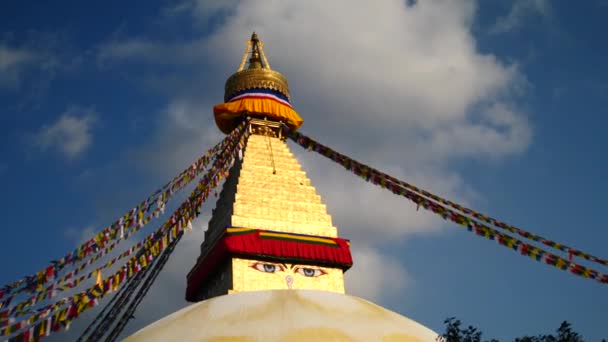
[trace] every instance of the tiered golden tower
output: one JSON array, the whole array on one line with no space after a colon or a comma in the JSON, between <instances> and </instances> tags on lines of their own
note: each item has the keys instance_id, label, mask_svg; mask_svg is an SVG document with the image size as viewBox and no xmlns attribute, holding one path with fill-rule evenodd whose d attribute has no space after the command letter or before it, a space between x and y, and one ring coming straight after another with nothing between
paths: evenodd
<instances>
[{"instance_id":1,"label":"tiered golden tower","mask_svg":"<svg viewBox=\"0 0 608 342\"><path fill-rule=\"evenodd\" d=\"M344 293L343 272L352 265L348 241L339 238L324 204L281 135L281 125L286 124L296 128L303 122L289 104L290 95L286 78L269 67L260 41L254 32L239 70L226 81L225 103L214 107L216 121L223 132L229 132L246 117L251 117L247 128L251 133L242 156L233 166L213 212L198 261L188 276L187 301L198 301L225 294L246 291L281 289L312 289ZM242 69L250 49L251 55L248 69ZM228 245L240 245L240 249Z\"/></svg>"},{"instance_id":2,"label":"tiered golden tower","mask_svg":"<svg viewBox=\"0 0 608 342\"><path fill-rule=\"evenodd\" d=\"M362 299L344 294L344 273L352 264L349 242L337 237L337 232L319 196L285 143L281 128L285 125L296 130L303 122L291 106L287 80L279 73L270 69L261 44L254 32L238 70L226 83L225 102L214 107L215 121L222 132L229 133L247 118L247 128L251 134L224 184L208 227L198 260L188 275L186 299L195 303L152 324L129 337L127 341L207 341L211 342L322 341L380 341L425 342L436 341L437 334L418 323ZM245 69L246 59L250 52L249 67Z\"/></svg>"}]
</instances>

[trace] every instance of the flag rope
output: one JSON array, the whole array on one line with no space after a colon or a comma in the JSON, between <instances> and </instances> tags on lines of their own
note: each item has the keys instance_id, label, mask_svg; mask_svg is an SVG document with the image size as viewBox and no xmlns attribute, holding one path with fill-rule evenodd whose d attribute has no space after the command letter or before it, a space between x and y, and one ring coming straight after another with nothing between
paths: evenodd
<instances>
[{"instance_id":1,"label":"flag rope","mask_svg":"<svg viewBox=\"0 0 608 342\"><path fill-rule=\"evenodd\" d=\"M284 126L287 136L299 145L310 151L314 151L341 165L346 169L372 183L388 189L395 194L405 197L422 207L440 216L444 219L449 220L467 228L467 229L496 242L537 260L579 276L595 280L603 284L608 284L608 274L604 274L592 269L562 258L538 247L526 243L514 237L487 226L451 209L441 202L436 202L421 195L421 192L411 190L412 186L405 186L406 183L348 157L298 132L292 130ZM530 239L533 234L517 229L520 235ZM566 246L550 241L549 247L560 248L551 245ZM578 255L585 255L590 256L590 254L579 251ZM488 217L480 214L477 216Z\"/></svg>"},{"instance_id":2,"label":"flag rope","mask_svg":"<svg viewBox=\"0 0 608 342\"><path fill-rule=\"evenodd\" d=\"M130 320L141 302L162 270L172 253L184 234L182 233L173 241L169 244L168 248L164 250L158 261L154 264L153 268L149 271L150 273L143 283L133 299L120 318L117 318L118 313L107 318L113 323L116 322L116 326L111 330L105 340L110 342L116 340L116 339L124 329ZM99 329L98 333L93 332L87 340L100 341L107 331L107 329Z\"/></svg>"},{"instance_id":3,"label":"flag rope","mask_svg":"<svg viewBox=\"0 0 608 342\"><path fill-rule=\"evenodd\" d=\"M5 310L0 311L0 327L7 324L7 319L33 313L27 309L40 302L52 298L59 292L74 288L78 286L83 281L90 278L95 273L103 269L113 266L120 260L130 255L148 241L152 237L153 233L138 243L103 265L90 272L71 281L67 281L76 276L88 266L92 264L111 251L122 241L133 235L141 229L144 225L139 225L130 231L121 239L115 240L102 251L63 276L52 281L49 286L41 290L36 291L35 294ZM233 140L240 134L244 127L244 124L235 129L232 133L205 154L206 158L200 164L199 170L203 170L209 162L217 155L216 148L226 146L231 139ZM195 179L195 175L189 179L188 183ZM144 223L148 223L148 217ZM12 294L13 298L17 293ZM183 188L188 184L183 184ZM209 153L215 152L213 155Z\"/></svg>"},{"instance_id":4,"label":"flag rope","mask_svg":"<svg viewBox=\"0 0 608 342\"><path fill-rule=\"evenodd\" d=\"M70 322L75 319L83 312L97 305L99 300L109 293L116 291L127 281L143 269L149 266L167 247L174 240L191 224L192 219L200 215L200 208L210 195L212 190L218 186L220 182L228 176L229 169L244 146L245 140L249 133L247 130L242 130L239 137L232 137L223 152L217 156L212 166L187 198L163 225L156 230L156 240L143 246L137 254L129 259L123 267L112 275L104 279L102 287L97 284L88 289L68 298L64 298L57 302L44 308L39 309L37 314L19 322L0 329L0 336L8 336L20 331L22 332L10 338L9 341L21 338L33 327L37 332L39 337L47 336L51 333L69 327ZM245 121L240 128L246 127Z\"/></svg>"},{"instance_id":5,"label":"flag rope","mask_svg":"<svg viewBox=\"0 0 608 342\"><path fill-rule=\"evenodd\" d=\"M44 285L56 278L59 271L68 266L107 249L106 244L111 240L120 241L126 239L125 232L129 234L129 229L139 230L154 217L158 217L171 197L186 186L203 171L210 161L212 156L222 150L230 136L226 138L200 157L190 166L160 188L139 204L106 228L62 258L52 261L50 265L37 273L23 278L0 288L0 308L6 307L17 294L23 292L36 292L44 290ZM150 215L150 212L156 203L156 208ZM116 246L111 245L110 250Z\"/></svg>"}]
</instances>

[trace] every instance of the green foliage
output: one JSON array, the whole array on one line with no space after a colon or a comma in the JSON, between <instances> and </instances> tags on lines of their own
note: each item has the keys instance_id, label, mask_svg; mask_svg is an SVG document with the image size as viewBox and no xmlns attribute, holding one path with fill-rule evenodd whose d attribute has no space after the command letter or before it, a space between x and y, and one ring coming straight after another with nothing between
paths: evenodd
<instances>
[{"instance_id":1,"label":"green foliage","mask_svg":"<svg viewBox=\"0 0 608 342\"><path fill-rule=\"evenodd\" d=\"M462 322L452 317L445 320L443 324L446 324L446 330L444 334L440 336L437 340L444 342L482 342L481 337L483 333L473 326L469 326L465 328L462 328ZM493 339L489 341L486 340L485 342L498 342L497 340Z\"/></svg>"},{"instance_id":2,"label":"green foliage","mask_svg":"<svg viewBox=\"0 0 608 342\"><path fill-rule=\"evenodd\" d=\"M452 317L445 320L446 330L437 340L444 342L482 342L482 332L473 326L463 327L461 321ZM573 330L569 322L564 321L557 330L555 335L549 335L527 336L516 338L514 342L583 342L582 336ZM483 342L499 342L495 339L483 340Z\"/></svg>"}]
</instances>

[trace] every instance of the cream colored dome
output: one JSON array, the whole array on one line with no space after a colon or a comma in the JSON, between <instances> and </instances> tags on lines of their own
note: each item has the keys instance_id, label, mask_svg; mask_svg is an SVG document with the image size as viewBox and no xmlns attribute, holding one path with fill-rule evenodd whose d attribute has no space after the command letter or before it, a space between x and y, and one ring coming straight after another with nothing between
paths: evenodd
<instances>
[{"instance_id":1,"label":"cream colored dome","mask_svg":"<svg viewBox=\"0 0 608 342\"><path fill-rule=\"evenodd\" d=\"M331 292L307 290L270 290L266 291L245 292L221 296L192 305L174 313L144 328L125 340L130 342L139 341L208 341L221 342L287 341L291 342L306 341L373 341L434 342L437 337L436 333L416 322L360 298Z\"/></svg>"}]
</instances>

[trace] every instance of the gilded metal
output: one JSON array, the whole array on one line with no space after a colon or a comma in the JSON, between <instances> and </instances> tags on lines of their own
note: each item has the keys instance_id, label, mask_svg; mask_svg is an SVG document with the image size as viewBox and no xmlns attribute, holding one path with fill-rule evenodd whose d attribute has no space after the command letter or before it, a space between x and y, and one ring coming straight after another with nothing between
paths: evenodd
<instances>
[{"instance_id":1,"label":"gilded metal","mask_svg":"<svg viewBox=\"0 0 608 342\"><path fill-rule=\"evenodd\" d=\"M267 69L271 69L270 65L266 57L266 55L263 48L264 46L263 42L259 42L259 50L264 62L264 66L265 65Z\"/></svg>"},{"instance_id":2,"label":"gilded metal","mask_svg":"<svg viewBox=\"0 0 608 342\"><path fill-rule=\"evenodd\" d=\"M259 40L256 33L254 32L248 44L245 55L243 57L244 62L248 53L251 53L248 69L244 69L244 63L241 63L237 72L229 77L225 85L225 92L224 101L227 101L238 92L249 89L260 88L274 90L284 95L291 101L287 78L280 73L271 69L263 50L263 44Z\"/></svg>"},{"instance_id":3,"label":"gilded metal","mask_svg":"<svg viewBox=\"0 0 608 342\"><path fill-rule=\"evenodd\" d=\"M220 194L201 248L200 260L205 260L214 249L218 240L226 226L246 227L315 236L338 237L337 228L333 226L330 216L320 197L286 143L279 139L258 134L251 134L248 139L242 161L237 160ZM282 278L277 275L263 273L249 266L250 260L237 261L238 257L233 256L225 269L217 270L219 272L227 271L223 281L214 278L222 278L221 274L211 277L197 295L198 301L217 295L235 292L282 288L287 289L284 277L289 274L283 274ZM294 288L305 288L339 292L344 292L343 270L329 267L323 269L328 273L321 277L306 278L295 277ZM252 119L249 128L253 132L260 130L278 130L281 124L270 120ZM271 139L272 149L272 158L267 141ZM273 165L276 172L273 174Z\"/></svg>"},{"instance_id":4,"label":"gilded metal","mask_svg":"<svg viewBox=\"0 0 608 342\"><path fill-rule=\"evenodd\" d=\"M227 81L225 87L225 94L224 101L228 101L234 94L247 89L260 88L269 89L277 91L284 95L290 100L290 94L287 79L281 74L273 70L263 69L246 69L232 75Z\"/></svg>"},{"instance_id":5,"label":"gilded metal","mask_svg":"<svg viewBox=\"0 0 608 342\"><path fill-rule=\"evenodd\" d=\"M247 41L246 44L247 45L244 53L240 64L238 70L238 71L242 71L243 70L247 60L247 55L249 54L251 47L251 41Z\"/></svg>"},{"instance_id":6,"label":"gilded metal","mask_svg":"<svg viewBox=\"0 0 608 342\"><path fill-rule=\"evenodd\" d=\"M250 133L255 134L277 138L282 139L282 133L281 124L278 122L258 119L252 118L254 119L250 119Z\"/></svg>"},{"instance_id":7,"label":"gilded metal","mask_svg":"<svg viewBox=\"0 0 608 342\"><path fill-rule=\"evenodd\" d=\"M274 137L259 133L249 136L244 155L233 202L229 204L231 215L230 225L296 233L305 235L338 237L337 229L332 225L331 218L315 189L285 142ZM251 267L252 260L233 257L231 264L231 281L228 293L275 289L288 289L285 279L289 272L263 273ZM344 281L342 269L328 267L324 276L309 278L292 273L295 279L292 288L311 289L344 293ZM251 131L270 134L279 132L280 124L271 120L251 119L250 126ZM273 157L268 148L268 140L272 141ZM276 168L276 174L271 175L273 164Z\"/></svg>"}]
</instances>

